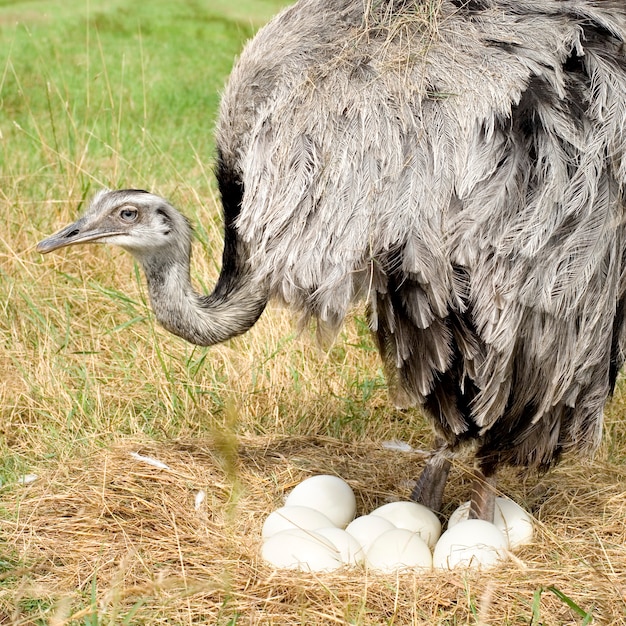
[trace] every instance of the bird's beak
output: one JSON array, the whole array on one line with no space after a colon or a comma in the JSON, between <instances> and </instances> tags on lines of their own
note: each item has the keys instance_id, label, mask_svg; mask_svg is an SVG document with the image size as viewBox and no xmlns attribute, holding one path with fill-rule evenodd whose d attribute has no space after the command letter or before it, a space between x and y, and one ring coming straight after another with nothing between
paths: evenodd
<instances>
[{"instance_id":1,"label":"bird's beak","mask_svg":"<svg viewBox=\"0 0 626 626\"><path fill-rule=\"evenodd\" d=\"M38 252L45 254L63 247L77 244L97 241L103 238L122 234L114 229L101 226L95 227L90 227L85 218L81 217L75 222L67 226L49 237L38 243L36 248Z\"/></svg>"}]
</instances>

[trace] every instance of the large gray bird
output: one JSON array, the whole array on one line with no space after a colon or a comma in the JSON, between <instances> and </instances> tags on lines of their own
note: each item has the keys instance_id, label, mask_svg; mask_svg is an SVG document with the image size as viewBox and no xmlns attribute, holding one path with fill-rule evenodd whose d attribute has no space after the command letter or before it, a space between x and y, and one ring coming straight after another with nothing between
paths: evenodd
<instances>
[{"instance_id":1,"label":"large gray bird","mask_svg":"<svg viewBox=\"0 0 626 626\"><path fill-rule=\"evenodd\" d=\"M99 192L82 218L38 245L42 253L81 242L113 242L132 253L144 269L156 318L170 331L199 345L211 345L248 330L272 297L279 300L336 332L354 300L366 300L370 326L384 363L392 396L398 405L423 405L435 428L439 447L427 464L413 494L416 500L439 509L452 455L462 448L473 449L477 468L470 515L492 518L496 469L503 464L546 469L566 450L592 450L601 435L603 409L625 357L626 185L626 4L621 0L301 0L277 16L246 46L223 94L217 132L217 173L225 219L224 267L211 295L196 294L189 279L190 225L165 199L137 189Z\"/></svg>"}]
</instances>

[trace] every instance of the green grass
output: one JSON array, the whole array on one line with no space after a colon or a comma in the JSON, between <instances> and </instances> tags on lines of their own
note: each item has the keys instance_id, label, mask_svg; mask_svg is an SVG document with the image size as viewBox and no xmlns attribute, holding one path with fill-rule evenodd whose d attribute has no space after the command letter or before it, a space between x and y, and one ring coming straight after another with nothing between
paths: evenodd
<instances>
[{"instance_id":1,"label":"green grass","mask_svg":"<svg viewBox=\"0 0 626 626\"><path fill-rule=\"evenodd\" d=\"M20 192L37 190L37 199L45 197L61 182L69 196L103 184L151 185L175 178L195 187L208 184L203 167L213 156L212 130L220 91L235 56L260 23L279 8L280 3L259 1L240 4L236 10L223 11L227 3L173 2L136 3L122 2L16 3L0 9L1 66L3 150L0 159L4 182L18 183ZM103 172L102 163L109 160L111 165Z\"/></svg>"},{"instance_id":2,"label":"green grass","mask_svg":"<svg viewBox=\"0 0 626 626\"><path fill-rule=\"evenodd\" d=\"M2 432L0 473L7 481L41 463L59 462L125 435L146 435L158 438L211 433L221 424L224 408L233 395L245 408L240 430L253 433L324 432L335 435L363 436L373 422L385 423L386 395L377 359L362 321L327 355L296 335L291 316L281 313L262 322L252 334L211 351L196 348L157 329L147 303L143 278L131 258L119 251L92 247L43 258L33 250L37 241L77 216L92 194L103 186L146 188L169 197L194 221L198 240L194 260L194 281L209 290L219 270L221 255L221 220L212 172L214 153L213 129L221 90L241 47L269 17L288 3L284 0L249 0L241 2L86 2L59 3L44 1L7 3L0 6L0 207L5 229L0 246L0 331L2 335ZM363 352L372 368L360 373L352 356ZM305 401L291 394L292 384ZM327 368L320 380L317 367Z\"/></svg>"},{"instance_id":3,"label":"green grass","mask_svg":"<svg viewBox=\"0 0 626 626\"><path fill-rule=\"evenodd\" d=\"M432 436L417 411L397 412L390 408L380 365L363 318L358 311L329 352L321 352L307 335L298 336L290 313L271 308L249 334L208 350L194 347L158 328L148 307L144 279L128 254L96 246L72 249L43 258L34 250L36 242L74 218L95 191L103 186L143 187L170 197L192 220L196 228L193 280L208 290L218 274L221 255L221 221L212 172L213 132L220 91L243 44L286 0L151 1L111 0L0 2L0 344L0 624L158 624L198 623L245 624L266 606L290 612L290 623L326 623L324 616L354 624L411 623L478 624L486 609L485 580L373 581L360 572L337 581L273 578L256 562L254 538L260 527L260 511L282 498L284 485L310 470L361 467L361 445L398 437L425 448ZM537 545L524 554L530 568L505 572L496 582L499 615L490 614L491 623L588 623L597 606L617 620L626 605L619 597L624 514L623 493L626 429L621 415L626 401L621 390L607 417L606 437L589 485L587 469L573 462L539 483L547 496L511 475L504 486L533 502L545 529ZM173 506L199 485L209 488L223 481L227 495L212 502L211 517L198 531L218 525L224 533L210 539L228 554L202 553L200 540L188 529L173 555L152 554L139 540L163 531L146 526L136 537L128 524L144 519L136 511L162 501ZM195 465L171 484L127 485L124 480L149 480L144 476L109 474L96 465L119 445L185 453L170 442L192 438L213 443L211 453L189 454ZM391 469L385 461L372 467L380 483L352 474L364 504L394 494L422 461L401 457ZM97 524L110 518L119 526L90 537L98 548L76 558L81 535L69 542L46 536L46 523ZM250 441L248 474L240 478L235 450L239 439ZM167 524L188 522L165 505L149 520L156 527L161 511ZM289 454L281 437L316 442L317 456L305 445ZM243 501L250 520L234 531L229 524ZM465 493L463 467L456 467L453 495ZM29 490L18 483L29 472L43 477ZM101 491L105 508L91 510L91 497ZM114 563L107 562L106 551L125 547ZM157 578L181 566L180 580ZM38 518L40 508L52 518ZM275 449L264 442L282 441Z\"/></svg>"}]
</instances>

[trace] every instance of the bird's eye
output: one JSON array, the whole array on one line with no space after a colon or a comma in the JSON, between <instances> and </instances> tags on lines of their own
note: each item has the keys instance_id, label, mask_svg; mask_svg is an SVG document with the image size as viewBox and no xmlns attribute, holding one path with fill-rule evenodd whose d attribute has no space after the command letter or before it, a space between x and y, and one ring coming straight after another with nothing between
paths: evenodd
<instances>
[{"instance_id":1,"label":"bird's eye","mask_svg":"<svg viewBox=\"0 0 626 626\"><path fill-rule=\"evenodd\" d=\"M135 208L124 208L120 211L119 215L122 220L126 222L133 222L137 219L138 212Z\"/></svg>"}]
</instances>

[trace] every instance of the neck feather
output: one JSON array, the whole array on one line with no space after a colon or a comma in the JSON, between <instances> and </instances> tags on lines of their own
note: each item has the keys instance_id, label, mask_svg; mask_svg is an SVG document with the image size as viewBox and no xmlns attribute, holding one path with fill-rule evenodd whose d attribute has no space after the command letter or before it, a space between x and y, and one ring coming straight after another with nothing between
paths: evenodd
<instances>
[{"instance_id":1,"label":"neck feather","mask_svg":"<svg viewBox=\"0 0 626 626\"><path fill-rule=\"evenodd\" d=\"M249 330L259 318L267 303L267 294L262 288L255 285L247 272L237 271L231 266L223 269L213 293L206 295L196 292L191 284L189 268L189 253L185 259L177 260L169 258L164 261L143 263L148 285L151 304L158 321L166 330L197 345L208 346L222 342Z\"/></svg>"}]
</instances>

